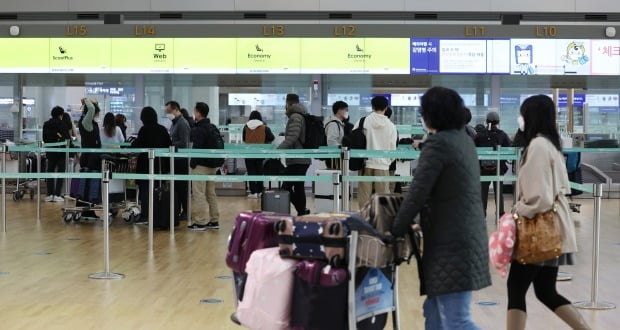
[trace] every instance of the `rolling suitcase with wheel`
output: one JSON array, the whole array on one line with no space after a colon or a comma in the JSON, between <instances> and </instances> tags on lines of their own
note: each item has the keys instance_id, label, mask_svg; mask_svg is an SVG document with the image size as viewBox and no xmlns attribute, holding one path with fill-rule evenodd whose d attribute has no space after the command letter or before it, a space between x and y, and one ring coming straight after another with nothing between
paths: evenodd
<instances>
[{"instance_id":1,"label":"rolling suitcase with wheel","mask_svg":"<svg viewBox=\"0 0 620 330\"><path fill-rule=\"evenodd\" d=\"M275 247L253 251L246 268L247 276L243 297L237 308L236 319L244 326L254 330L290 330L291 307L293 288L293 274L296 261L283 259L279 255L279 249Z\"/></svg>"},{"instance_id":2,"label":"rolling suitcase with wheel","mask_svg":"<svg viewBox=\"0 0 620 330\"><path fill-rule=\"evenodd\" d=\"M287 215L270 212L252 211L245 211L238 214L230 238L226 260L227 265L234 271L240 273L244 273L246 265L251 255L254 251L266 248L275 247L278 245L277 236L273 226L279 221L293 218Z\"/></svg>"},{"instance_id":3,"label":"rolling suitcase with wheel","mask_svg":"<svg viewBox=\"0 0 620 330\"><path fill-rule=\"evenodd\" d=\"M167 184L163 184L159 187L155 188L154 195L154 203L153 208L154 212L153 217L153 227L163 230L170 230L170 200L171 196L170 191ZM180 208L177 196L175 192L174 197L174 205L175 209L174 216L175 214L174 225L175 227L179 225L179 221L178 217L180 212Z\"/></svg>"},{"instance_id":4,"label":"rolling suitcase with wheel","mask_svg":"<svg viewBox=\"0 0 620 330\"><path fill-rule=\"evenodd\" d=\"M349 215L345 214L316 214L296 217L295 220L289 219L280 221L276 224L276 228L278 235L280 254L283 258L308 259L314 259L326 261L333 265L341 265L345 260L347 237L349 230L345 223Z\"/></svg>"},{"instance_id":5,"label":"rolling suitcase with wheel","mask_svg":"<svg viewBox=\"0 0 620 330\"><path fill-rule=\"evenodd\" d=\"M261 196L261 210L283 214L290 214L290 193L288 190L280 189L270 189L264 191Z\"/></svg>"},{"instance_id":6,"label":"rolling suitcase with wheel","mask_svg":"<svg viewBox=\"0 0 620 330\"><path fill-rule=\"evenodd\" d=\"M297 264L294 275L291 326L296 330L309 330L313 329L330 330L336 330L347 329L348 311L347 298L349 276L346 269L332 267L323 262L304 260Z\"/></svg>"}]
</instances>

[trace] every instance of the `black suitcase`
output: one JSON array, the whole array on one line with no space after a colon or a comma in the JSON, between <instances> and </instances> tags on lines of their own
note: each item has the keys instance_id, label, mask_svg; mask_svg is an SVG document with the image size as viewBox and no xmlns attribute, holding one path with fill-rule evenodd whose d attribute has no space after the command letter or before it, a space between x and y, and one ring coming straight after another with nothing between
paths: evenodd
<instances>
[{"instance_id":1,"label":"black suitcase","mask_svg":"<svg viewBox=\"0 0 620 330\"><path fill-rule=\"evenodd\" d=\"M171 199L170 191L167 185L163 185L154 189L154 203L153 207L154 215L153 213L154 228L165 230L169 230L170 226L170 197ZM179 225L179 221L178 217L180 212L180 208L176 192L174 197L175 213L174 211L175 216L174 223L175 227Z\"/></svg>"},{"instance_id":2,"label":"black suitcase","mask_svg":"<svg viewBox=\"0 0 620 330\"><path fill-rule=\"evenodd\" d=\"M280 189L270 189L263 192L261 196L261 210L283 214L290 214L290 193L288 190Z\"/></svg>"}]
</instances>

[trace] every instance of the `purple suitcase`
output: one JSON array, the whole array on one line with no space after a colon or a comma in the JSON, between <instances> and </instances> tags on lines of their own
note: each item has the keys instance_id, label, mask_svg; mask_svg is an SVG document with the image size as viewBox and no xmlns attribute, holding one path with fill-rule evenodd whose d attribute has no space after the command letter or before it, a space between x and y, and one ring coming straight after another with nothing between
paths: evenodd
<instances>
[{"instance_id":1,"label":"purple suitcase","mask_svg":"<svg viewBox=\"0 0 620 330\"><path fill-rule=\"evenodd\" d=\"M332 267L321 261L304 260L297 264L294 276L293 297L291 326L295 330L308 330L312 329L333 330L347 329L348 315L348 299L347 295L349 275L346 269Z\"/></svg>"},{"instance_id":2,"label":"purple suitcase","mask_svg":"<svg viewBox=\"0 0 620 330\"><path fill-rule=\"evenodd\" d=\"M246 211L238 214L230 239L226 261L227 265L235 272L240 273L245 273L245 266L251 255L255 250L278 246L277 234L274 229L275 223L281 220L291 219L291 216L269 212L255 211Z\"/></svg>"}]
</instances>

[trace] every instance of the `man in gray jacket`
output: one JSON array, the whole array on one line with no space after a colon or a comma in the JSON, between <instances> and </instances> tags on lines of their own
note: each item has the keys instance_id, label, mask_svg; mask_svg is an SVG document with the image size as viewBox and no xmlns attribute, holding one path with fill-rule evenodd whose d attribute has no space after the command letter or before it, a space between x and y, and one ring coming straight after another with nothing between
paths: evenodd
<instances>
[{"instance_id":1,"label":"man in gray jacket","mask_svg":"<svg viewBox=\"0 0 620 330\"><path fill-rule=\"evenodd\" d=\"M294 94L288 94L286 100L286 113L288 120L285 130L285 140L279 145L278 149L303 149L303 143L305 139L305 121L304 116L307 112L306 108L300 103L298 95ZM297 211L298 215L310 214L310 211L306 209L306 204L305 185L302 180L297 182L284 182L283 188L289 190L291 201ZM305 176L311 162L311 159L286 158L286 175Z\"/></svg>"},{"instance_id":2,"label":"man in gray jacket","mask_svg":"<svg viewBox=\"0 0 620 330\"><path fill-rule=\"evenodd\" d=\"M172 125L170 129L170 133L172 144L177 150L182 149L189 148L190 136L190 128L189 124L182 114L179 103L175 101L170 101L166 103L166 116L172 121ZM188 190L187 181L175 181L175 192L178 197L181 214L179 214L179 220L187 220L188 198ZM175 158L174 169L174 174L189 174L188 158Z\"/></svg>"},{"instance_id":3,"label":"man in gray jacket","mask_svg":"<svg viewBox=\"0 0 620 330\"><path fill-rule=\"evenodd\" d=\"M348 117L348 104L343 101L337 101L332 105L333 116L328 118L325 124L325 131L327 142L327 146L335 146L339 147L341 146L345 131L344 122ZM331 169L340 169L340 159L331 159L326 161L327 167Z\"/></svg>"}]
</instances>

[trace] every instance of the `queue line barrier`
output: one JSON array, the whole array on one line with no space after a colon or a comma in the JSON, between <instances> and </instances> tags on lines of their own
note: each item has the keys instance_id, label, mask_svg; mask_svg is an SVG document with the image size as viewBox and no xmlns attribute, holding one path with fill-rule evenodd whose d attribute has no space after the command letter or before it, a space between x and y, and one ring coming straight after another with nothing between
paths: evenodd
<instances>
[{"instance_id":1,"label":"queue line barrier","mask_svg":"<svg viewBox=\"0 0 620 330\"><path fill-rule=\"evenodd\" d=\"M392 177L374 176L359 176L349 175L348 171L343 171L343 175L323 176L252 175L175 175L154 173L154 157L169 157L172 167L176 158L333 158L343 158L343 168L347 169L350 158L376 158L417 159L420 153L412 149L402 148L391 151L322 149L310 150L272 150L242 149L243 153L235 153L225 149L211 150L182 149L176 152L173 147L166 149L124 148L118 149L67 148L66 142L55 144L46 144L38 143L36 147L31 145L11 146L2 145L1 153L12 152L36 152L38 161L38 173L6 173L6 156L2 160L2 212L3 232L7 232L6 213L6 178L13 178L69 178L102 179L104 217L104 272L91 274L89 278L104 279L123 279L124 275L110 272L109 247L109 198L108 194L109 182L112 178L120 179L149 180L149 234L148 251L153 253L153 200L154 180L167 180L171 182L184 180L225 182L242 181L299 181L330 182L334 183L334 196L338 195L342 183L342 196L349 196L349 182L373 182L379 180L390 182L406 182L414 180L413 176ZM111 173L110 167L106 160L102 160L102 173L85 172L79 173L41 173L40 156L42 152L72 152L113 154L148 153L149 165L149 174L123 173ZM608 309L615 308L614 304L598 301L598 282L600 231L600 209L602 194L602 184L595 184L593 191L583 184L571 183L571 188L594 193L595 205L594 216L592 288L591 301L578 303L576 307L594 309ZM480 159L498 160L498 172L496 176L481 176L481 182L517 181L517 176L499 176L499 161L520 160L521 150L516 148L499 148L492 150L482 148L477 151ZM586 152L620 152L620 148L608 149L594 149L572 148L565 151ZM334 211L349 210L348 198L343 198L343 205L340 205L340 198L334 198ZM174 235L174 217L171 215L171 235ZM37 219L40 220L40 193L39 191ZM58 148L53 146L65 146L65 148ZM175 208L171 204L171 210Z\"/></svg>"}]
</instances>

